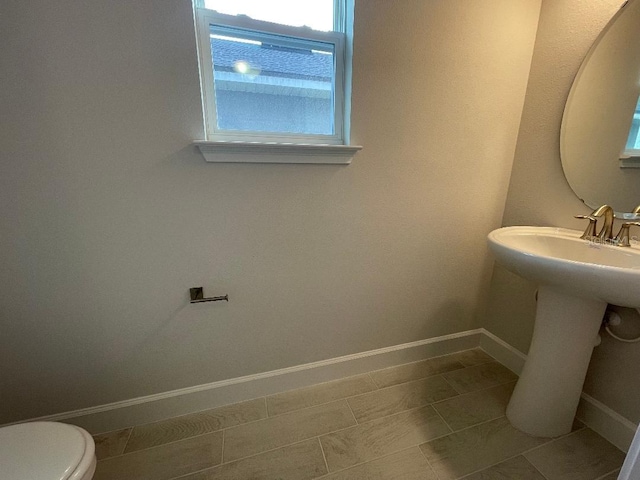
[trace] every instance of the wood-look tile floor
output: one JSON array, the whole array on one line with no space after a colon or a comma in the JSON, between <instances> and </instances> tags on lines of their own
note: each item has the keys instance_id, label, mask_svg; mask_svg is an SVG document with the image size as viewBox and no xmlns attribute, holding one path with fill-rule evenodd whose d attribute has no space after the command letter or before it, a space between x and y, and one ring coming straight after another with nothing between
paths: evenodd
<instances>
[{"instance_id":1,"label":"wood-look tile floor","mask_svg":"<svg viewBox=\"0 0 640 480\"><path fill-rule=\"evenodd\" d=\"M624 460L624 454L593 431L578 423L570 434L554 439L535 438L513 429L505 417L505 409L517 377L478 348L222 407L95 436L98 461L95 480L216 480L220 479L291 480L418 480L499 480L602 480L615 478Z\"/></svg>"}]
</instances>

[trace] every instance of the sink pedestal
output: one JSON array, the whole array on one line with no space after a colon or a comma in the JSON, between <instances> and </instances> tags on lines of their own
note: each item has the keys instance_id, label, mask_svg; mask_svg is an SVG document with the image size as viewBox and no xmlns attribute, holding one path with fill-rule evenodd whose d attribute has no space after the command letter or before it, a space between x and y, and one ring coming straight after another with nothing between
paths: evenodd
<instances>
[{"instance_id":1,"label":"sink pedestal","mask_svg":"<svg viewBox=\"0 0 640 480\"><path fill-rule=\"evenodd\" d=\"M581 298L559 291L555 287L539 287L536 317L533 336L527 360L508 406L506 415L514 427L531 435L543 437L554 437L569 433L571 430L594 345L607 305L605 301Z\"/></svg>"},{"instance_id":2,"label":"sink pedestal","mask_svg":"<svg viewBox=\"0 0 640 480\"><path fill-rule=\"evenodd\" d=\"M554 437L570 432L595 341L607 303L624 307L640 308L640 248L636 245L626 248L583 240L579 231L548 227L502 227L491 232L488 237L489 245L497 260L502 266L531 282L544 286L540 288L534 333L528 358L507 410L507 417L516 428L535 436Z\"/></svg>"}]
</instances>

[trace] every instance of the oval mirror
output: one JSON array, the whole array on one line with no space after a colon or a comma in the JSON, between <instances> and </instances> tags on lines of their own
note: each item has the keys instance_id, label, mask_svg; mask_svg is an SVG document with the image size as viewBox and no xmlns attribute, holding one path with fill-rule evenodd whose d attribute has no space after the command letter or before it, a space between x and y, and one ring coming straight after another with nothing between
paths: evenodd
<instances>
[{"instance_id":1,"label":"oval mirror","mask_svg":"<svg viewBox=\"0 0 640 480\"><path fill-rule=\"evenodd\" d=\"M560 145L563 170L572 189L585 204L593 208L605 204L611 205L620 217L623 212L630 212L640 204L640 149L640 140L636 146L640 121L640 111L638 107L640 91L640 0L630 0L609 22L591 48L576 76L566 104L562 122Z\"/></svg>"}]
</instances>

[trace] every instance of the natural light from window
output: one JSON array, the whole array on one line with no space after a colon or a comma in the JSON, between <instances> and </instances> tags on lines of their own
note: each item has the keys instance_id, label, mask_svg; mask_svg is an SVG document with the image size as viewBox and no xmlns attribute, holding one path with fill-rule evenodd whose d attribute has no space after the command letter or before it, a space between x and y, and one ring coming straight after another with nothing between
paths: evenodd
<instances>
[{"instance_id":1,"label":"natural light from window","mask_svg":"<svg viewBox=\"0 0 640 480\"><path fill-rule=\"evenodd\" d=\"M220 142L252 142L305 145L348 145L350 102L350 50L354 5L353 0L195 0L206 131L208 140Z\"/></svg>"},{"instance_id":2,"label":"natural light from window","mask_svg":"<svg viewBox=\"0 0 640 480\"><path fill-rule=\"evenodd\" d=\"M640 98L636 105L626 146L626 152L632 152L637 155L638 151L640 151Z\"/></svg>"},{"instance_id":3,"label":"natural light from window","mask_svg":"<svg viewBox=\"0 0 640 480\"><path fill-rule=\"evenodd\" d=\"M285 45L281 45L282 37L262 33L260 42L243 37L246 31L211 26L211 49L214 73L214 87L217 116L217 129L225 131L252 131L320 135L332 135L335 131L333 111L334 45L306 40L298 48L290 41Z\"/></svg>"},{"instance_id":4,"label":"natural light from window","mask_svg":"<svg viewBox=\"0 0 640 480\"><path fill-rule=\"evenodd\" d=\"M246 15L254 19L293 26L307 26L320 31L333 31L333 0L205 0L205 8L213 10L223 14L234 15Z\"/></svg>"}]
</instances>

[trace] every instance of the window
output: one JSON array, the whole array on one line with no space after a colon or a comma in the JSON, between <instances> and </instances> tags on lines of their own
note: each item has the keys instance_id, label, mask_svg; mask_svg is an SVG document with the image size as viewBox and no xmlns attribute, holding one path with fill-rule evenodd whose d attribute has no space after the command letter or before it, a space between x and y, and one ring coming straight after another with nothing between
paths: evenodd
<instances>
[{"instance_id":1,"label":"window","mask_svg":"<svg viewBox=\"0 0 640 480\"><path fill-rule=\"evenodd\" d=\"M635 106L626 143L620 157L619 168L640 168L640 97Z\"/></svg>"},{"instance_id":2,"label":"window","mask_svg":"<svg viewBox=\"0 0 640 480\"><path fill-rule=\"evenodd\" d=\"M195 0L203 102L207 141L348 145L348 118L350 107L349 66L347 62L347 26L351 23L353 0Z\"/></svg>"},{"instance_id":3,"label":"window","mask_svg":"<svg viewBox=\"0 0 640 480\"><path fill-rule=\"evenodd\" d=\"M631 155L636 157L640 155L640 98L636 105L632 120L629 134L626 146L625 147L625 154Z\"/></svg>"}]
</instances>

